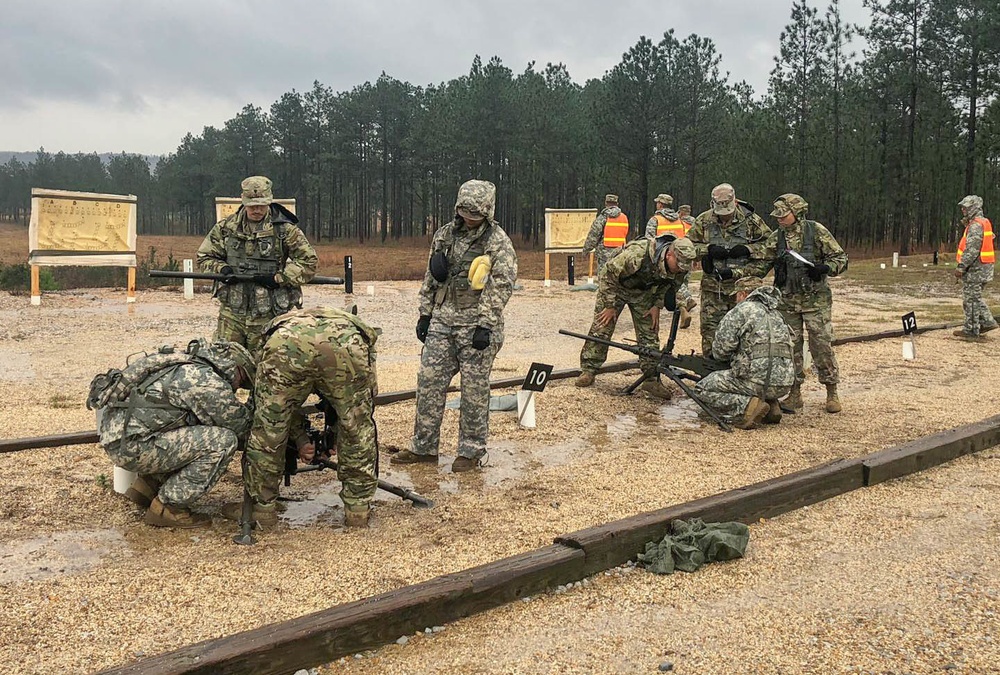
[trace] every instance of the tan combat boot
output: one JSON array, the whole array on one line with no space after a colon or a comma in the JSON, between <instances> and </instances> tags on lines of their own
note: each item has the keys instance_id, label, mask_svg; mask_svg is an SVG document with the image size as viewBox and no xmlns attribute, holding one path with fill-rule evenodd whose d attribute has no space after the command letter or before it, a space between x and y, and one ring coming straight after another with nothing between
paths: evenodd
<instances>
[{"instance_id":1,"label":"tan combat boot","mask_svg":"<svg viewBox=\"0 0 1000 675\"><path fill-rule=\"evenodd\" d=\"M403 450L390 457L390 463L395 464L433 463L437 465L438 457L436 454L422 454L414 453L409 450Z\"/></svg>"},{"instance_id":2,"label":"tan combat boot","mask_svg":"<svg viewBox=\"0 0 1000 675\"><path fill-rule=\"evenodd\" d=\"M662 384L658 379L652 379L652 378L645 381L640 387L640 389L651 396L665 400L672 400L673 392Z\"/></svg>"},{"instance_id":3,"label":"tan combat boot","mask_svg":"<svg viewBox=\"0 0 1000 675\"><path fill-rule=\"evenodd\" d=\"M207 515L194 513L185 507L169 505L162 503L157 496L152 501L142 521L149 525L159 527L184 528L192 528L205 527L211 524L211 517Z\"/></svg>"},{"instance_id":4,"label":"tan combat boot","mask_svg":"<svg viewBox=\"0 0 1000 675\"><path fill-rule=\"evenodd\" d=\"M344 526L350 528L366 528L369 526L370 514L370 509L367 503L358 507L347 507L345 504L344 517Z\"/></svg>"},{"instance_id":5,"label":"tan combat boot","mask_svg":"<svg viewBox=\"0 0 1000 675\"><path fill-rule=\"evenodd\" d=\"M842 407L838 396L836 384L826 384L827 396L825 407L826 412L831 413L838 413L842 411Z\"/></svg>"},{"instance_id":6,"label":"tan combat boot","mask_svg":"<svg viewBox=\"0 0 1000 675\"><path fill-rule=\"evenodd\" d=\"M689 328L692 322L692 318L689 311L684 307L680 308L679 324L679 328L684 329Z\"/></svg>"},{"instance_id":7,"label":"tan combat boot","mask_svg":"<svg viewBox=\"0 0 1000 675\"><path fill-rule=\"evenodd\" d=\"M574 383L576 387L584 388L592 386L595 381L595 373L591 371L583 370L579 376L576 379Z\"/></svg>"},{"instance_id":8,"label":"tan combat boot","mask_svg":"<svg viewBox=\"0 0 1000 675\"><path fill-rule=\"evenodd\" d=\"M157 495L161 483L151 476L139 474L128 489L123 495L137 505L143 508L148 508Z\"/></svg>"},{"instance_id":9,"label":"tan combat boot","mask_svg":"<svg viewBox=\"0 0 1000 675\"><path fill-rule=\"evenodd\" d=\"M471 458L459 456L452 462L452 473L459 473L473 470L479 468L481 464L479 458Z\"/></svg>"},{"instance_id":10,"label":"tan combat boot","mask_svg":"<svg viewBox=\"0 0 1000 675\"><path fill-rule=\"evenodd\" d=\"M788 395L783 402L785 406L794 410L799 410L803 408L803 403L801 395L801 383L796 383L792 386Z\"/></svg>"},{"instance_id":11,"label":"tan combat boot","mask_svg":"<svg viewBox=\"0 0 1000 675\"><path fill-rule=\"evenodd\" d=\"M782 413L780 405L777 399L767 401L769 406L769 410L762 421L766 424L779 424L782 418Z\"/></svg>"},{"instance_id":12,"label":"tan combat boot","mask_svg":"<svg viewBox=\"0 0 1000 675\"><path fill-rule=\"evenodd\" d=\"M261 528L272 528L276 526L278 522L277 512L275 503L265 505L254 502L252 513L252 520L256 522ZM242 518L243 501L224 504L220 513L223 517L240 522Z\"/></svg>"},{"instance_id":13,"label":"tan combat boot","mask_svg":"<svg viewBox=\"0 0 1000 675\"><path fill-rule=\"evenodd\" d=\"M771 409L768 403L757 397L750 398L750 400L741 419L732 425L740 429L748 430L756 428Z\"/></svg>"}]
</instances>

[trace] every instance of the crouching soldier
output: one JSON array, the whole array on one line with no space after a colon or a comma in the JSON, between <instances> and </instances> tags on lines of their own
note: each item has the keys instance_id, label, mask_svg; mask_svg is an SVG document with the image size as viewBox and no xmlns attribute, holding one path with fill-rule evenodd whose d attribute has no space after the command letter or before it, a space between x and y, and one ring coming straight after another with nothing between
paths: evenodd
<instances>
[{"instance_id":1,"label":"crouching soldier","mask_svg":"<svg viewBox=\"0 0 1000 675\"><path fill-rule=\"evenodd\" d=\"M285 452L294 415L311 393L317 393L335 413L339 479L342 484L341 496L345 510L345 526L366 528L369 517L369 505L377 486L377 435L374 417L374 400L377 390L375 343L379 332L350 313L332 308L317 308L294 311L275 318L263 333L265 338L254 387L254 419L247 447L243 478L248 492L253 501L253 519L265 528L277 524L276 502L284 470ZM222 512L225 517L240 521L242 502L226 504ZM300 444L300 460L309 461L311 446Z\"/></svg>"},{"instance_id":2,"label":"crouching soldier","mask_svg":"<svg viewBox=\"0 0 1000 675\"><path fill-rule=\"evenodd\" d=\"M735 282L737 305L725 315L719 325L713 343L713 359L730 362L730 369L713 372L697 383L695 390L702 400L737 428L751 429L762 423L778 423L782 419L778 399L788 393L795 380L791 333L778 309L780 302L780 291L773 287L763 287L759 277L743 277Z\"/></svg>"},{"instance_id":3,"label":"crouching soldier","mask_svg":"<svg viewBox=\"0 0 1000 675\"><path fill-rule=\"evenodd\" d=\"M165 346L157 353L137 359L121 370L112 370L93 379L87 407L96 410L101 444L112 461L118 466L139 474L125 496L146 509L144 523L154 526L188 528L209 525L211 516L192 512L189 506L214 486L226 469L238 447L243 446L250 428L251 412L234 396L238 387L250 388L254 375L254 363L248 351L237 343L195 340L182 353Z\"/></svg>"}]
</instances>

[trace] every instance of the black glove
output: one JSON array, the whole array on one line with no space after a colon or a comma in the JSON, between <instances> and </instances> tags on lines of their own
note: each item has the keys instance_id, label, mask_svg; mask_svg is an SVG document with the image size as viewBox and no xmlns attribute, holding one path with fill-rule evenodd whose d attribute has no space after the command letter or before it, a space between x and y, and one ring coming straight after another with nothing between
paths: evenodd
<instances>
[{"instance_id":1,"label":"black glove","mask_svg":"<svg viewBox=\"0 0 1000 675\"><path fill-rule=\"evenodd\" d=\"M425 342L428 333L431 317L427 315L421 315L418 320L416 327L416 336L421 343Z\"/></svg>"},{"instance_id":2,"label":"black glove","mask_svg":"<svg viewBox=\"0 0 1000 675\"><path fill-rule=\"evenodd\" d=\"M707 257L713 259L723 260L729 257L729 250L725 247L713 244L708 246Z\"/></svg>"},{"instance_id":3,"label":"black glove","mask_svg":"<svg viewBox=\"0 0 1000 675\"><path fill-rule=\"evenodd\" d=\"M807 273L810 279L815 282L820 281L823 275L829 273L830 269L829 265L822 263L817 263L815 266L807 268Z\"/></svg>"},{"instance_id":4,"label":"black glove","mask_svg":"<svg viewBox=\"0 0 1000 675\"><path fill-rule=\"evenodd\" d=\"M734 275L733 269L725 268L720 270L716 271L716 276L718 280L723 281L727 281L733 279Z\"/></svg>"},{"instance_id":5,"label":"black glove","mask_svg":"<svg viewBox=\"0 0 1000 675\"><path fill-rule=\"evenodd\" d=\"M710 256L706 255L701 261L704 275L707 276L714 275L714 262Z\"/></svg>"},{"instance_id":6,"label":"black glove","mask_svg":"<svg viewBox=\"0 0 1000 675\"><path fill-rule=\"evenodd\" d=\"M222 281L223 283L228 284L235 283L235 279L233 279L233 275L235 274L235 270L230 265L225 265L219 270L219 274L223 275L225 277Z\"/></svg>"},{"instance_id":7,"label":"black glove","mask_svg":"<svg viewBox=\"0 0 1000 675\"><path fill-rule=\"evenodd\" d=\"M258 284L271 289L275 289L279 287L279 283L274 278L274 274L254 274L253 279L254 283Z\"/></svg>"},{"instance_id":8,"label":"black glove","mask_svg":"<svg viewBox=\"0 0 1000 675\"><path fill-rule=\"evenodd\" d=\"M749 249L746 245L740 244L730 249L729 248L728 258L749 258L751 254Z\"/></svg>"},{"instance_id":9,"label":"black glove","mask_svg":"<svg viewBox=\"0 0 1000 675\"><path fill-rule=\"evenodd\" d=\"M477 326L474 331L472 341L473 348L480 351L485 349L489 346L491 337L491 332L489 328Z\"/></svg>"}]
</instances>

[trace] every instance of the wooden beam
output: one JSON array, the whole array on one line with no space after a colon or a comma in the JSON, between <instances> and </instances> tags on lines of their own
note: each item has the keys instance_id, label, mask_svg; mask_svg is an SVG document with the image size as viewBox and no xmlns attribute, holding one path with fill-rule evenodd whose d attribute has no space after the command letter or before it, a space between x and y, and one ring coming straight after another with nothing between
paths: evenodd
<instances>
[{"instance_id":1,"label":"wooden beam","mask_svg":"<svg viewBox=\"0 0 1000 675\"><path fill-rule=\"evenodd\" d=\"M872 485L920 471L949 461L964 455L977 452L1000 443L1000 415L977 422L917 439L907 443L862 457L866 485Z\"/></svg>"},{"instance_id":2,"label":"wooden beam","mask_svg":"<svg viewBox=\"0 0 1000 675\"><path fill-rule=\"evenodd\" d=\"M72 445L97 443L100 435L95 431L88 431L46 436L15 439L0 440L0 453L12 452L29 449L67 446Z\"/></svg>"},{"instance_id":3,"label":"wooden beam","mask_svg":"<svg viewBox=\"0 0 1000 675\"><path fill-rule=\"evenodd\" d=\"M554 542L583 550L587 554L586 575L623 564L641 552L646 542L659 540L668 533L672 520L698 518L708 522L738 521L751 524L761 518L769 518L865 486L861 459L840 460L682 504L668 507L557 537Z\"/></svg>"}]
</instances>

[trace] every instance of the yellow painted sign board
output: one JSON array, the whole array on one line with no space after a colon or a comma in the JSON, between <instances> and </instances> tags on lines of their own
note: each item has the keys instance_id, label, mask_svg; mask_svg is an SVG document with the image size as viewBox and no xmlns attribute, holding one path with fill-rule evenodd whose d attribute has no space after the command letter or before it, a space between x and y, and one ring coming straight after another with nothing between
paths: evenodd
<instances>
[{"instance_id":1,"label":"yellow painted sign board","mask_svg":"<svg viewBox=\"0 0 1000 675\"><path fill-rule=\"evenodd\" d=\"M594 220L597 216L597 209L545 209L545 252L581 252L587 236Z\"/></svg>"},{"instance_id":2,"label":"yellow painted sign board","mask_svg":"<svg viewBox=\"0 0 1000 675\"><path fill-rule=\"evenodd\" d=\"M121 195L42 189L34 188L32 192L31 216L29 223L29 265L41 265L135 266L137 198L133 195Z\"/></svg>"}]
</instances>

